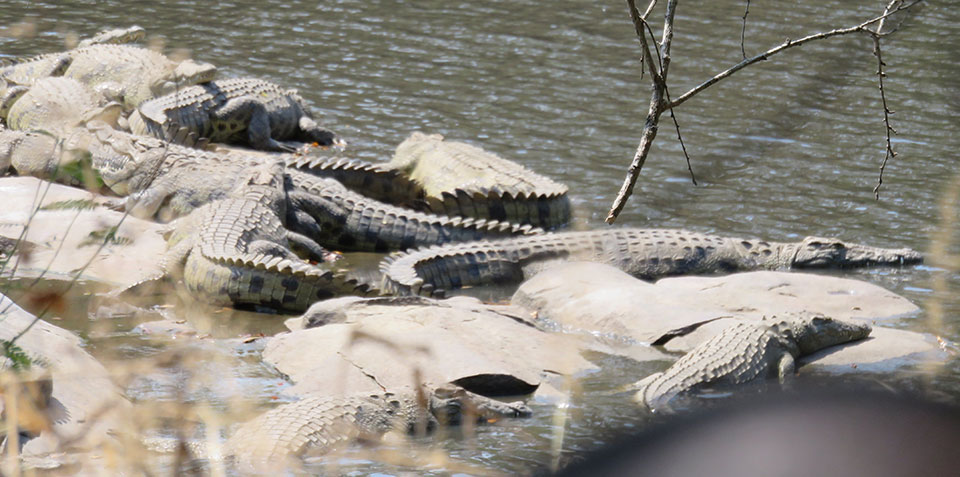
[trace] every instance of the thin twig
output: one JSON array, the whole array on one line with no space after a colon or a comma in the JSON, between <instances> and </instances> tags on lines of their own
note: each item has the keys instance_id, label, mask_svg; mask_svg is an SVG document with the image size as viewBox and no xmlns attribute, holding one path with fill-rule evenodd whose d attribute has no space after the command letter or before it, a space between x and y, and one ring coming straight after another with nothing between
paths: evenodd
<instances>
[{"instance_id":1,"label":"thin twig","mask_svg":"<svg viewBox=\"0 0 960 477\"><path fill-rule=\"evenodd\" d=\"M880 43L880 37L885 18L879 22L875 33L868 30L874 44L873 52L877 59L878 65L877 71L878 83L883 111L883 118L885 129L885 138L886 142L885 155L879 169L878 180L874 189L875 199L879 200L879 191L883 183L883 175L888 161L898 155L892 148L891 134L897 134L890 124L889 118L894 112L889 109L886 100L883 80L886 75L883 69L885 65L882 59ZM902 6L902 0L891 0L886 9L885 13L890 11L893 6L898 3Z\"/></svg>"},{"instance_id":2,"label":"thin twig","mask_svg":"<svg viewBox=\"0 0 960 477\"><path fill-rule=\"evenodd\" d=\"M698 185L691 163L690 157L687 151L680 131L680 127L673 108L670 108L669 111L677 132L677 136L685 158L691 180L694 186ZM669 91L666 91L667 101L670 101Z\"/></svg>"},{"instance_id":3,"label":"thin twig","mask_svg":"<svg viewBox=\"0 0 960 477\"><path fill-rule=\"evenodd\" d=\"M659 72L653 71L652 64L652 57L648 47L644 30L645 20L638 14L633 0L627 0L629 6L632 19L644 49L643 53L650 67L653 87L648 113L637 150L629 167L627 176L605 220L608 223L613 223L625 205L627 200L631 194L657 132L660 114L665 110L663 106L666 87L666 80L670 62L670 47L672 42L674 17L676 12L677 0L669 0L667 4L660 50L661 64Z\"/></svg>"},{"instance_id":4,"label":"thin twig","mask_svg":"<svg viewBox=\"0 0 960 477\"><path fill-rule=\"evenodd\" d=\"M657 0L651 0L651 1L648 5L647 9L645 11L641 16L641 18L645 21L649 16L652 12L657 3ZM633 2L627 2L632 5L633 5ZM631 7L635 10L635 6Z\"/></svg>"},{"instance_id":5,"label":"thin twig","mask_svg":"<svg viewBox=\"0 0 960 477\"><path fill-rule=\"evenodd\" d=\"M683 152L693 185L698 186L694 172L692 168L691 161L681 134L680 127L673 108L670 108L669 111L676 130L679 141ZM651 38L654 38L654 34L648 22L643 21L643 26L645 27L645 31L649 34ZM670 98L669 88L666 83L663 83L663 87L666 100L669 104ZM659 50L657 50L657 58L659 67L662 69L663 65Z\"/></svg>"},{"instance_id":6,"label":"thin twig","mask_svg":"<svg viewBox=\"0 0 960 477\"><path fill-rule=\"evenodd\" d=\"M745 32L747 19L749 12L750 4L750 0L746 0L746 5L744 13L742 17L742 26L741 30L740 43L743 60L747 58L744 45L745 41Z\"/></svg>"},{"instance_id":7,"label":"thin twig","mask_svg":"<svg viewBox=\"0 0 960 477\"><path fill-rule=\"evenodd\" d=\"M665 107L674 107L678 106L710 86L730 76L734 73L754 63L764 60L789 48L795 47L816 40L859 32L869 32L868 26L881 21L893 14L911 8L924 0L915 0L908 4L901 4L896 9L852 27L817 33L802 38L798 40L788 40L778 46L740 62L688 91Z\"/></svg>"}]
</instances>

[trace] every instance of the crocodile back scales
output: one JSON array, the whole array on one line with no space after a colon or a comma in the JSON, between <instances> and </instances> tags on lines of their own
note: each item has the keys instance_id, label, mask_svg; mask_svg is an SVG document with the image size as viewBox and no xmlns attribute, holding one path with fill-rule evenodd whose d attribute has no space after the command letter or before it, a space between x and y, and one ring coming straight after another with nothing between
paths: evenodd
<instances>
[{"instance_id":1,"label":"crocodile back scales","mask_svg":"<svg viewBox=\"0 0 960 477\"><path fill-rule=\"evenodd\" d=\"M52 77L39 80L21 97L12 105L7 117L7 125L12 129L27 131L41 129L57 134L66 129L75 126L85 119L85 114L101 106L101 98L86 86L74 79L61 77Z\"/></svg>"},{"instance_id":2,"label":"crocodile back scales","mask_svg":"<svg viewBox=\"0 0 960 477\"><path fill-rule=\"evenodd\" d=\"M444 141L442 136L415 132L399 145L389 165L405 172L424 189L427 208L434 213L513 222L551 228L567 223L571 214L567 187L517 164L475 146L460 142Z\"/></svg>"},{"instance_id":3,"label":"crocodile back scales","mask_svg":"<svg viewBox=\"0 0 960 477\"><path fill-rule=\"evenodd\" d=\"M249 117L234 117L229 119L216 119L217 111L233 99L245 97L255 98L264 104L270 116L270 127L271 137L278 140L293 138L297 132L299 118L306 115L298 95L273 83L254 79L239 78L220 80L185 88L162 97L141 104L140 113L147 131L132 131L141 134L147 133L170 140L180 128L185 128L200 137L206 138L213 142L244 142Z\"/></svg>"},{"instance_id":4,"label":"crocodile back scales","mask_svg":"<svg viewBox=\"0 0 960 477\"><path fill-rule=\"evenodd\" d=\"M534 234L542 231L531 226L467 218L438 216L414 211L379 202L349 190L336 180L304 174L289 174L294 188L290 191L293 207L309 216L313 222L308 226L302 223L297 231L311 237L323 246L343 251L359 251L382 252L434 244L480 239L484 237Z\"/></svg>"},{"instance_id":5,"label":"crocodile back scales","mask_svg":"<svg viewBox=\"0 0 960 477\"><path fill-rule=\"evenodd\" d=\"M624 228L581 232L562 232L506 239L454 244L417 250L389 257L381 265L384 292L400 294L430 294L466 286L491 284L506 281L516 282L524 278L523 268L540 262L558 259L592 261L610 264L634 276L647 279L685 273L704 273L763 268L778 268L782 266L776 244L721 237L675 229L628 229Z\"/></svg>"}]
</instances>

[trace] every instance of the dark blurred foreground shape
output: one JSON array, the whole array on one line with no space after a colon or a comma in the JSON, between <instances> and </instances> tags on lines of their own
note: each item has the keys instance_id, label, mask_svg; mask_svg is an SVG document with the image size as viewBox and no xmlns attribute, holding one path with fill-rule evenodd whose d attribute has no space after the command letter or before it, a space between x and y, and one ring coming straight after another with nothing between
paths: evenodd
<instances>
[{"instance_id":1,"label":"dark blurred foreground shape","mask_svg":"<svg viewBox=\"0 0 960 477\"><path fill-rule=\"evenodd\" d=\"M960 475L960 409L939 404L872 392L845 391L841 393L807 393L796 395L772 395L671 419L594 453L560 471L559 476L622 476L645 475L666 477L679 476L745 477L750 476L804 477L825 476L871 477Z\"/></svg>"}]
</instances>

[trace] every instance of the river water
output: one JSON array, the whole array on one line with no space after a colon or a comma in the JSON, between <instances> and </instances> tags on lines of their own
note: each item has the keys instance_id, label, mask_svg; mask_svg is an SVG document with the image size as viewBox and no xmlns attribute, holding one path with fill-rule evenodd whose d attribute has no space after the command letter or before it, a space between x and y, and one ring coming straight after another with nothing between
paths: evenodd
<instances>
[{"instance_id":1,"label":"river water","mask_svg":"<svg viewBox=\"0 0 960 477\"><path fill-rule=\"evenodd\" d=\"M476 144L568 185L575 209L574 228L600 228L638 142L650 95L649 77L641 75L639 47L624 2L529 1L338 1L122 2L65 0L59 1L0 2L0 13L12 38L0 38L0 53L14 55L60 50L72 32L84 37L102 29L139 24L167 46L220 66L222 76L256 76L299 90L323 123L341 134L351 143L347 154L371 161L389 160L396 145L416 129ZM871 270L848 273L906 295L925 310L901 325L960 341L959 225L960 169L956 168L960 136L960 11L943 2L929 2L904 19L899 31L883 41L886 96L893 114L895 159L887 165L879 201L872 195L884 151L884 129L871 40L864 35L851 35L808 44L761 62L706 90L675 111L699 186L693 186L673 128L666 115L637 187L617 225L685 228L718 234L792 241L806 235L825 235L878 246L915 248L930 253L927 265L903 270ZM741 59L740 32L745 1L722 0L679 4L669 82L673 98ZM778 1L751 2L743 45L748 55L813 32L857 24L880 13L883 1L798 2ZM505 472L521 472L549 465L549 416L510 433L496 427L459 452L469 462ZM623 409L585 404L573 412L564 451L572 453L606 443L606 428L624 429ZM941 395L960 398L960 366L953 363L926 383ZM662 19L662 4L651 18L655 28Z\"/></svg>"}]
</instances>

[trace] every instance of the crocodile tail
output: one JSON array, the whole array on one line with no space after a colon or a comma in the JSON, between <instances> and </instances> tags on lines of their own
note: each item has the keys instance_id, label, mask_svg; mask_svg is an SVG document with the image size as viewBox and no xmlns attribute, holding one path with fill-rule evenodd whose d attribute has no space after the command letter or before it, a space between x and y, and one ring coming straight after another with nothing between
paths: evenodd
<instances>
[{"instance_id":1,"label":"crocodile tail","mask_svg":"<svg viewBox=\"0 0 960 477\"><path fill-rule=\"evenodd\" d=\"M303 312L314 302L342 295L357 295L366 296L377 293L366 284L341 272L309 264L300 260L273 256L261 255L250 257L227 257L211 258L195 252L188 257L184 273L184 283L192 294L219 305L238 306L262 306L284 311Z\"/></svg>"},{"instance_id":2,"label":"crocodile tail","mask_svg":"<svg viewBox=\"0 0 960 477\"><path fill-rule=\"evenodd\" d=\"M384 293L403 295L443 296L447 291L465 287L518 282L522 280L521 257L513 253L512 240L480 241L452 245L428 247L407 252L393 254L382 261L380 267L383 274L381 288Z\"/></svg>"},{"instance_id":3,"label":"crocodile tail","mask_svg":"<svg viewBox=\"0 0 960 477\"><path fill-rule=\"evenodd\" d=\"M317 223L308 230L297 230L316 240L320 245L340 250L381 252L454 242L461 242L501 236L527 235L541 233L541 228L504 222L440 216L413 211L374 200L350 190L335 180L317 177L307 174L290 174L294 189L287 192L298 209Z\"/></svg>"},{"instance_id":4,"label":"crocodile tail","mask_svg":"<svg viewBox=\"0 0 960 477\"><path fill-rule=\"evenodd\" d=\"M424 191L418 184L396 170L362 160L337 157L330 158L304 155L287 155L285 159L287 166L321 177L327 177L335 179L349 189L374 199L395 205L411 207L423 197Z\"/></svg>"}]
</instances>

